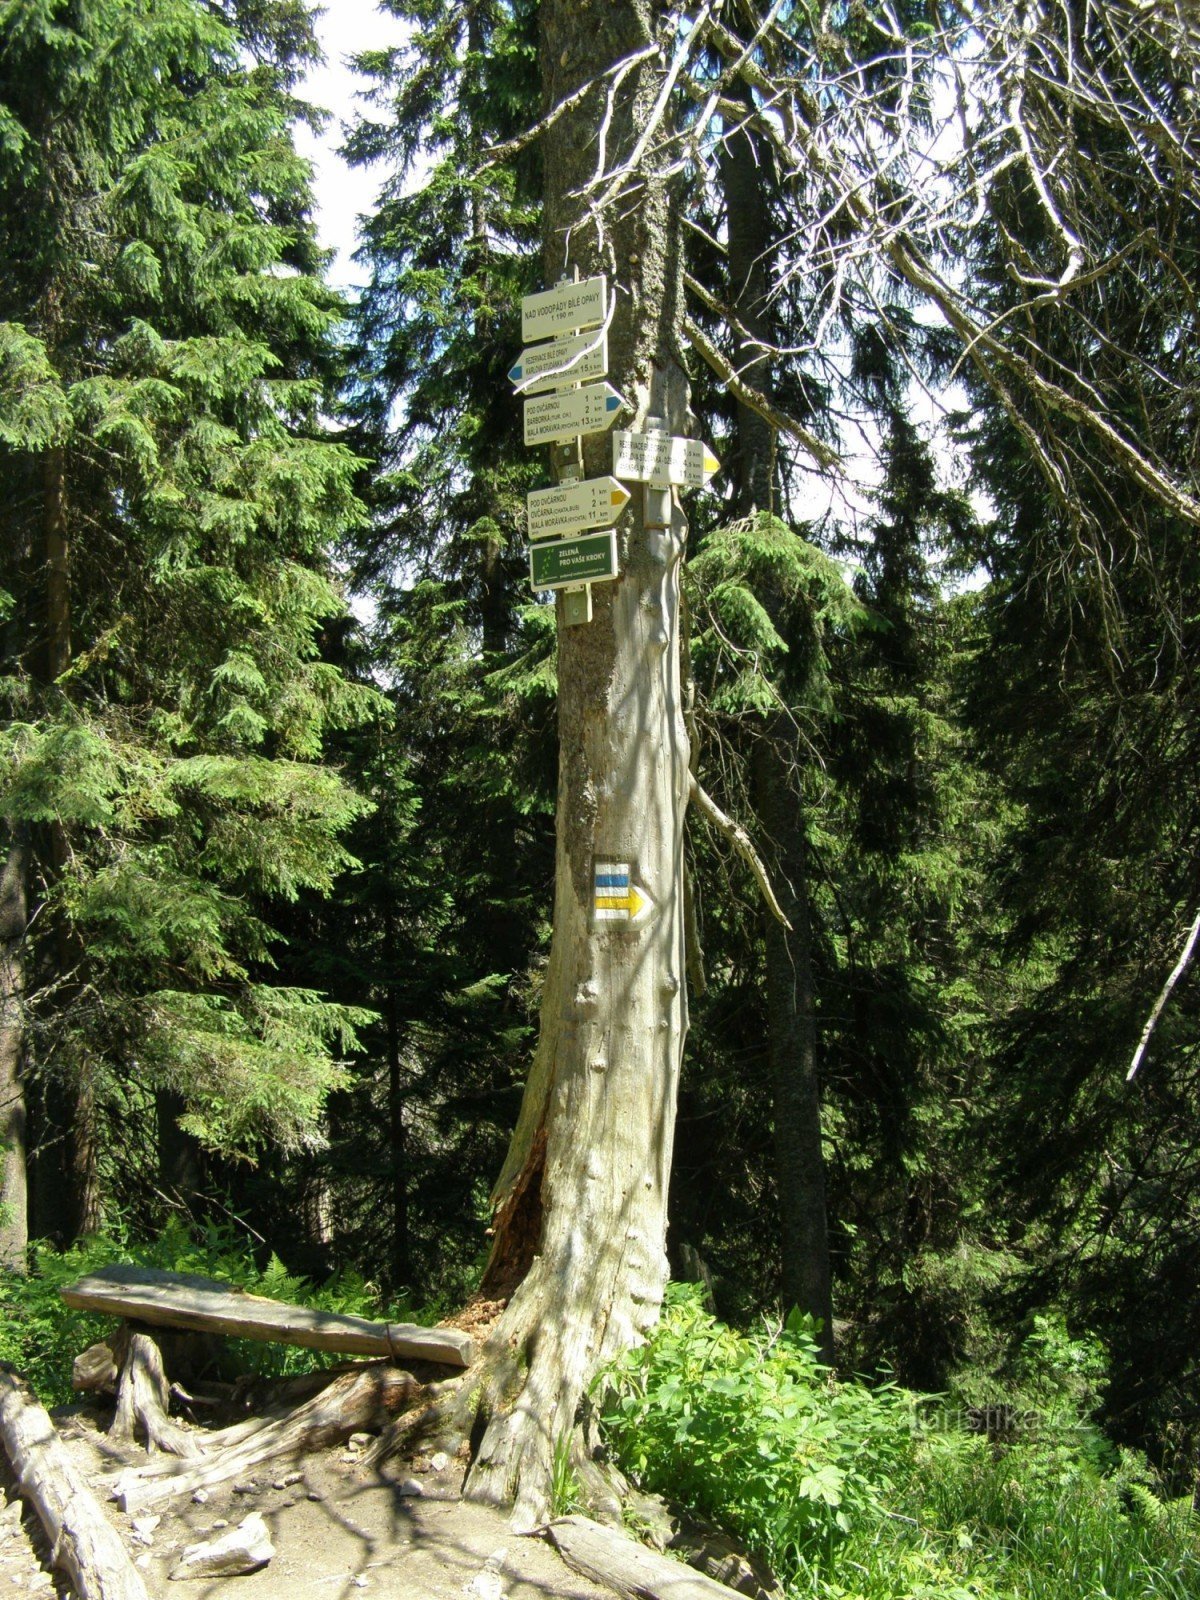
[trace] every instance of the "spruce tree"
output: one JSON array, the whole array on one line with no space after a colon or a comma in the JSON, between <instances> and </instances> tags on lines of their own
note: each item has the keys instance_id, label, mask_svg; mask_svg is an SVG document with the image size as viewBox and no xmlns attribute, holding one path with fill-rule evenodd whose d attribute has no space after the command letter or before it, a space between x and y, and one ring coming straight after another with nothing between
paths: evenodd
<instances>
[{"instance_id":1,"label":"spruce tree","mask_svg":"<svg viewBox=\"0 0 1200 1600\"><path fill-rule=\"evenodd\" d=\"M364 805L320 758L325 729L362 717L373 699L321 659L321 629L343 606L330 571L330 542L358 518L352 454L328 438L322 418L339 304L321 282L305 170L290 144L288 80L312 45L305 15L261 8L252 27L257 63L228 19L192 0L99 0L85 4L7 5L0 52L0 475L11 514L0 579L12 600L4 638L2 815L34 925L20 946L24 999L10 960L5 1016L20 1015L26 1084L37 1095L40 1222L67 1235L99 1221L109 1125L145 1130L156 1089L182 1096L185 1128L213 1149L248 1151L309 1139L351 1033L353 1014L270 977L276 951L267 908L309 886L327 890L348 858L338 836ZM73 1182L56 1191L48 1154L65 1138Z\"/></svg>"}]
</instances>

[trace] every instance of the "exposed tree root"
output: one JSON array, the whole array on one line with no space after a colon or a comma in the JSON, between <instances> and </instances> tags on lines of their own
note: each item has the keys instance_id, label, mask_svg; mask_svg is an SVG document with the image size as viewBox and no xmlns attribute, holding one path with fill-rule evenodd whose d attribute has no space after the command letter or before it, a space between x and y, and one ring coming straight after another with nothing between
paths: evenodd
<instances>
[{"instance_id":1,"label":"exposed tree root","mask_svg":"<svg viewBox=\"0 0 1200 1600\"><path fill-rule=\"evenodd\" d=\"M142 1440L151 1453L163 1452L179 1457L194 1458L201 1452L195 1439L169 1417L170 1387L165 1374L162 1355L155 1340L147 1333L130 1330L127 1335L118 1383L116 1412L108 1433L116 1442Z\"/></svg>"}]
</instances>

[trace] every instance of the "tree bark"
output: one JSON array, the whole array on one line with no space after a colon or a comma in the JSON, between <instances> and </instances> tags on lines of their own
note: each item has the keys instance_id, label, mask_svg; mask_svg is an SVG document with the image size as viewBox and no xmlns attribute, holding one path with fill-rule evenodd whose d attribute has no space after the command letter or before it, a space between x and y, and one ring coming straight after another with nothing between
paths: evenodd
<instances>
[{"instance_id":1,"label":"tree bark","mask_svg":"<svg viewBox=\"0 0 1200 1600\"><path fill-rule=\"evenodd\" d=\"M667 530L646 529L637 492L620 528L621 579L594 587L594 621L567 628L559 601L558 681L560 749L554 926L536 1049L512 1145L495 1190L495 1238L482 1293L512 1296L483 1354L479 1402L489 1419L468 1482L468 1494L496 1503L513 1502L517 1527L539 1525L548 1513L554 1445L574 1430L578 1403L595 1368L643 1335L656 1321L666 1280L665 1213L679 1071L687 1021L684 979L683 824L688 791L688 748L680 690L679 575L687 528L677 503ZM616 291L609 342L611 379L635 407L637 427L656 415L675 433L686 432L687 384L677 349L681 312L680 209L651 155L634 190L611 207L600 238L575 193L593 174L606 89L595 86L545 137L544 267L548 284L575 266L584 277L606 271ZM544 90L547 107L653 41L665 15L655 0L543 0L540 16ZM617 165L646 125L661 79L654 61L633 67L616 90L607 136L610 163ZM649 893L653 909L635 925L593 921L594 871L604 862L628 863L634 883ZM587 476L609 472L611 443L603 434L584 445Z\"/></svg>"},{"instance_id":2,"label":"tree bark","mask_svg":"<svg viewBox=\"0 0 1200 1600\"><path fill-rule=\"evenodd\" d=\"M26 1106L23 1080L25 969L25 937L27 925L26 877L28 866L28 845L23 829L9 835L7 850L0 865L0 1267L23 1274L27 1264L28 1222L26 1151Z\"/></svg>"},{"instance_id":3,"label":"tree bark","mask_svg":"<svg viewBox=\"0 0 1200 1600\"><path fill-rule=\"evenodd\" d=\"M819 1343L823 1361L833 1364L831 1291L817 1057L807 852L801 799L788 779L782 745L791 730L776 725L757 741L755 757L758 812L774 850L774 879L780 903L791 925L791 932L765 913L768 1045L773 1097L776 1176L780 1222L781 1288L785 1310L795 1306L821 1321Z\"/></svg>"},{"instance_id":4,"label":"tree bark","mask_svg":"<svg viewBox=\"0 0 1200 1600\"><path fill-rule=\"evenodd\" d=\"M801 798L788 777L796 736L783 718L775 718L755 744L755 776L759 814L775 850L773 881L791 932L769 913L762 917L766 950L766 994L780 1244L781 1288L785 1310L795 1306L821 1321L821 1357L833 1364L831 1291L816 1044L816 1029L806 848ZM730 134L722 144L721 173L727 212L727 255L731 303L742 330L735 335L735 368L761 395L772 396L773 382L769 352L775 332L768 298L773 235L764 170L771 158L746 127ZM736 508L741 516L772 511L775 496L776 434L769 421L739 399L736 410Z\"/></svg>"},{"instance_id":5,"label":"tree bark","mask_svg":"<svg viewBox=\"0 0 1200 1600\"><path fill-rule=\"evenodd\" d=\"M76 1065L73 1081L47 1088L47 1102L59 1102L67 1133L67 1145L63 1155L63 1194L60 1202L70 1237L98 1231L104 1217L99 1175L98 1110L90 1063L84 1059ZM70 665L72 625L70 575L70 550L66 455L61 446L47 450L44 461L42 526L46 574L46 686L53 695L55 683ZM60 977L66 979L81 963L82 952L75 930L60 914L57 943ZM50 823L50 859L55 876L61 876L69 858L69 846L61 821ZM63 1008L69 1008L74 986L69 984Z\"/></svg>"},{"instance_id":6,"label":"tree bark","mask_svg":"<svg viewBox=\"0 0 1200 1600\"><path fill-rule=\"evenodd\" d=\"M52 1552L52 1562L69 1576L79 1600L147 1600L146 1589L121 1540L75 1466L47 1414L18 1375L9 1367L0 1365L0 1438L13 1466L20 1492L32 1502L44 1527Z\"/></svg>"}]
</instances>

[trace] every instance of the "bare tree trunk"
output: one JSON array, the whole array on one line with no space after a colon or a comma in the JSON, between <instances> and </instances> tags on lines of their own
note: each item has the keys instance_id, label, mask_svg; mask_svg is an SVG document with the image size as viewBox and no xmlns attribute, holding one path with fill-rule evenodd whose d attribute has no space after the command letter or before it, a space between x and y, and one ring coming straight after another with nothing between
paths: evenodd
<instances>
[{"instance_id":1,"label":"bare tree trunk","mask_svg":"<svg viewBox=\"0 0 1200 1600\"><path fill-rule=\"evenodd\" d=\"M766 954L768 1042L773 1097L776 1176L780 1224L781 1288L785 1310L796 1307L821 1321L820 1347L823 1360L833 1365L831 1288L817 1057L807 850L801 799L788 778L782 741L795 736L787 725L770 728L756 745L756 785L759 816L775 852L773 881L791 933L767 913L763 917Z\"/></svg>"},{"instance_id":2,"label":"bare tree trunk","mask_svg":"<svg viewBox=\"0 0 1200 1600\"><path fill-rule=\"evenodd\" d=\"M816 1053L816 1030L807 865L801 797L789 779L790 753L796 746L795 732L778 717L755 743L755 780L759 814L773 844L776 889L792 932L764 913L768 1038L775 1130L775 1159L779 1220L781 1287L785 1309L795 1306L820 1320L822 1358L833 1363L830 1271ZM745 127L729 135L722 145L720 167L727 212L727 255L731 301L740 329L735 335L735 368L753 388L770 399L773 383L769 351L775 332L769 302L769 267L773 241L767 189L769 154ZM772 425L740 399L737 404L737 510L742 516L772 510L775 495L776 439Z\"/></svg>"},{"instance_id":3,"label":"bare tree trunk","mask_svg":"<svg viewBox=\"0 0 1200 1600\"><path fill-rule=\"evenodd\" d=\"M392 1247L391 1252L392 1288L409 1287L410 1267L408 1201L408 1166L397 1003L394 981L388 980L385 1008L387 1029L389 1136L391 1166ZM388 947L393 948L390 911L388 921Z\"/></svg>"},{"instance_id":4,"label":"bare tree trunk","mask_svg":"<svg viewBox=\"0 0 1200 1600\"><path fill-rule=\"evenodd\" d=\"M684 981L683 825L688 789L688 752L680 689L679 574L687 528L677 503L667 530L646 529L637 493L621 529L622 578L595 588L593 622L566 628L560 601L558 671L560 752L554 933L541 1010L541 1030L514 1139L494 1193L495 1237L483 1292L512 1296L482 1356L479 1400L489 1419L468 1482L468 1493L500 1504L514 1500L517 1526L537 1525L548 1513L554 1446L573 1432L583 1389L597 1366L642 1336L656 1321L667 1275L664 1229L678 1078L687 1021ZM611 377L637 410L637 426L656 415L675 433L686 432L687 386L676 342L681 318L680 209L650 157L647 174L605 216L603 241L584 219L574 191L592 175L606 91L596 86L546 136L545 276L550 284L572 265L586 275L606 270L618 288L609 344ZM542 0L541 47L546 103L551 105L652 41L664 17L656 0ZM617 163L647 124L660 81L659 65L643 61L618 84L608 130L609 161ZM594 871L605 863L628 864L633 882L650 896L652 908L635 923L593 922ZM609 471L610 443L603 435L586 443L587 475Z\"/></svg>"},{"instance_id":5,"label":"bare tree trunk","mask_svg":"<svg viewBox=\"0 0 1200 1600\"><path fill-rule=\"evenodd\" d=\"M43 535L46 572L46 665L50 690L71 662L70 550L65 452L59 447L46 452L43 483ZM63 1202L71 1233L78 1235L98 1230L103 1216L98 1167L98 1112L89 1062L78 1066L74 1080L48 1092L48 1099L61 1098L68 1135L65 1163L66 1190ZM74 929L60 921L58 937L60 976L64 978L79 965L82 954ZM60 823L51 823L51 859L55 875L62 873L68 858L68 844Z\"/></svg>"},{"instance_id":6,"label":"bare tree trunk","mask_svg":"<svg viewBox=\"0 0 1200 1600\"><path fill-rule=\"evenodd\" d=\"M28 1240L26 1148L26 1107L23 1078L25 969L25 938L27 923L26 877L28 861L28 845L23 829L10 834L6 852L0 864L0 1268L24 1273Z\"/></svg>"}]
</instances>

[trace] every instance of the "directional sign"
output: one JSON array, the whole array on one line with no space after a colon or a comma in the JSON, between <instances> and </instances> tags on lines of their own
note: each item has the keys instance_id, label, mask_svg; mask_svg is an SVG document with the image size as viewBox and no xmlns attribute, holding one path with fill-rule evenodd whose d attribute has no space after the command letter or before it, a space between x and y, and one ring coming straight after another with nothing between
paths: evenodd
<instances>
[{"instance_id":1,"label":"directional sign","mask_svg":"<svg viewBox=\"0 0 1200 1600\"><path fill-rule=\"evenodd\" d=\"M635 925L646 919L653 908L653 903L648 893L633 882L629 864L597 861L594 868L594 923L621 923L627 926Z\"/></svg>"},{"instance_id":2,"label":"directional sign","mask_svg":"<svg viewBox=\"0 0 1200 1600\"><path fill-rule=\"evenodd\" d=\"M546 338L600 325L605 321L607 300L607 279L600 276L580 282L569 282L522 298L522 339L527 341Z\"/></svg>"},{"instance_id":3,"label":"directional sign","mask_svg":"<svg viewBox=\"0 0 1200 1600\"><path fill-rule=\"evenodd\" d=\"M613 434L613 473L620 478L660 485L702 487L719 469L720 463L709 447L701 441L655 432L636 433L618 430Z\"/></svg>"},{"instance_id":4,"label":"directional sign","mask_svg":"<svg viewBox=\"0 0 1200 1600\"><path fill-rule=\"evenodd\" d=\"M605 477L564 484L527 493L528 533L531 540L559 536L587 529L611 527L631 497L629 491L612 477Z\"/></svg>"},{"instance_id":5,"label":"directional sign","mask_svg":"<svg viewBox=\"0 0 1200 1600\"><path fill-rule=\"evenodd\" d=\"M588 534L576 538L532 545L530 549L530 571L532 587L536 590L562 588L614 579L619 576L615 530Z\"/></svg>"},{"instance_id":6,"label":"directional sign","mask_svg":"<svg viewBox=\"0 0 1200 1600\"><path fill-rule=\"evenodd\" d=\"M629 405L618 392L605 382L572 389L567 389L524 400L524 443L529 446L595 432L605 431L614 423L619 412Z\"/></svg>"},{"instance_id":7,"label":"directional sign","mask_svg":"<svg viewBox=\"0 0 1200 1600\"><path fill-rule=\"evenodd\" d=\"M606 376L608 371L607 350L607 335L603 333L586 333L557 339L525 349L507 375L520 392L536 393Z\"/></svg>"}]
</instances>

